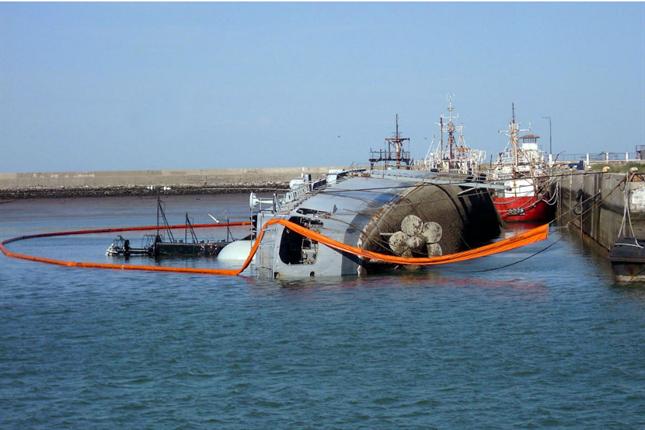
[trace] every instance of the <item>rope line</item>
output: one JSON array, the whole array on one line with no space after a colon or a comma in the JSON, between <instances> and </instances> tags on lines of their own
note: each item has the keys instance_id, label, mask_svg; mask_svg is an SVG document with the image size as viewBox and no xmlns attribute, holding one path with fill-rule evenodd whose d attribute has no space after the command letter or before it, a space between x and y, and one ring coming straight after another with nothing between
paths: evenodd
<instances>
[{"instance_id":1,"label":"rope line","mask_svg":"<svg viewBox=\"0 0 645 430\"><path fill-rule=\"evenodd\" d=\"M565 216L572 213L582 217L592 210L594 206L600 204L624 184L627 189L627 182L629 182L631 178L626 177L610 190L608 194L603 197L597 202L592 202L591 206L585 210L582 208L588 201L596 199L597 196L602 194L602 191L599 192L585 199L583 199L577 204L566 212L562 213L547 224L553 228L558 229L553 224L555 223ZM563 239L562 235L560 238L543 248L528 256L511 263L486 269L470 271L463 271L467 273L476 273L489 272L509 267L520 263L530 259L549 249ZM575 213L575 208L579 205L581 206L581 212L578 214ZM560 193L559 189L560 185L558 180L556 183L556 193ZM563 226L560 228L568 228L567 226ZM565 175L561 175L561 177L565 177ZM632 246L638 246L636 245L629 245Z\"/></svg>"},{"instance_id":2,"label":"rope line","mask_svg":"<svg viewBox=\"0 0 645 430\"><path fill-rule=\"evenodd\" d=\"M506 268L510 267L530 259L546 251L562 240L562 236L550 244L545 247L540 249L532 254L528 256L523 258L507 264L486 269L467 271L463 272L470 273L478 273L489 272Z\"/></svg>"}]
</instances>

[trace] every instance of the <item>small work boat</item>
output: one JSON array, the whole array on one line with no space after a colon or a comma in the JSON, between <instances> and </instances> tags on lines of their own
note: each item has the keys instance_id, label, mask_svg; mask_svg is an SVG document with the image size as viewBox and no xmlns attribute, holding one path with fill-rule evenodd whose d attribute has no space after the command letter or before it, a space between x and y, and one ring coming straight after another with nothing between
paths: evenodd
<instances>
[{"instance_id":1,"label":"small work boat","mask_svg":"<svg viewBox=\"0 0 645 430\"><path fill-rule=\"evenodd\" d=\"M638 240L633 237L621 236L614 244L609 254L609 259L611 263L613 271L617 281L624 282L645 281L645 246L641 245L641 242L645 244L645 239Z\"/></svg>"},{"instance_id":2,"label":"small work boat","mask_svg":"<svg viewBox=\"0 0 645 430\"><path fill-rule=\"evenodd\" d=\"M142 240L142 246L138 248L132 247L129 240L120 235L110 244L106 251L106 256L119 256L128 258L132 256L145 256L157 258L168 257L216 257L222 249L232 241L230 231L227 226L227 240L207 241L198 239L187 213L185 217L184 240L176 239L168 222L161 199L157 197L157 232L153 235L145 235Z\"/></svg>"}]
</instances>

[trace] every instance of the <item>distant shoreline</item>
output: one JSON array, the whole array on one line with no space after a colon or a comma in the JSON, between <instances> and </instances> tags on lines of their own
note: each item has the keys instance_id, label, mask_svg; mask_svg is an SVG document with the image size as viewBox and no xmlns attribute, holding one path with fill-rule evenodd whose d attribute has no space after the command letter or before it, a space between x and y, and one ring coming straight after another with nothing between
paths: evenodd
<instances>
[{"instance_id":1,"label":"distant shoreline","mask_svg":"<svg viewBox=\"0 0 645 430\"><path fill-rule=\"evenodd\" d=\"M0 189L0 204L16 200L49 198L47 199L68 198L93 198L139 196L154 196L158 193L162 195L216 195L254 192L259 193L281 192L288 189L288 183L273 183L269 184L257 185L252 184L240 186L168 186L151 189L150 187L136 186L92 187L66 188L36 188L14 189Z\"/></svg>"},{"instance_id":2,"label":"distant shoreline","mask_svg":"<svg viewBox=\"0 0 645 430\"><path fill-rule=\"evenodd\" d=\"M279 167L274 168L205 169L197 170L157 170L123 171L55 172L10 173L0 173L0 201L7 200L45 198L103 197L122 196L148 196L160 193L164 195L192 195L244 193L253 192L268 193L288 189L290 180L300 177L303 171L303 167ZM330 167L306 167L304 171L318 177L327 173Z\"/></svg>"}]
</instances>

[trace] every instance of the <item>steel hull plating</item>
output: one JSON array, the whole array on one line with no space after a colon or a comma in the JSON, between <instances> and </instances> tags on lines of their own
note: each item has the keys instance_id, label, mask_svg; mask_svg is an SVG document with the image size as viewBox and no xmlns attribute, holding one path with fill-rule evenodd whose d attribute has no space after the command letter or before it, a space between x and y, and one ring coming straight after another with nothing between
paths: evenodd
<instances>
[{"instance_id":1,"label":"steel hull plating","mask_svg":"<svg viewBox=\"0 0 645 430\"><path fill-rule=\"evenodd\" d=\"M425 221L435 221L442 225L444 233L440 243L443 253L451 253L485 243L499 235L500 221L494 208L489 191L485 189L472 189L449 183L442 184L420 183L419 177L408 178L389 173L373 173L369 175L348 177L308 196L288 210L277 213L259 212L258 217L258 228L271 218L281 217L300 224L346 244L377 252L391 252L387 244L388 236L400 229L401 221L406 215L415 214ZM279 225L269 227L256 257L256 267L261 275L280 279L327 276L361 275L383 269L383 264L372 263L313 242L309 242Z\"/></svg>"}]
</instances>

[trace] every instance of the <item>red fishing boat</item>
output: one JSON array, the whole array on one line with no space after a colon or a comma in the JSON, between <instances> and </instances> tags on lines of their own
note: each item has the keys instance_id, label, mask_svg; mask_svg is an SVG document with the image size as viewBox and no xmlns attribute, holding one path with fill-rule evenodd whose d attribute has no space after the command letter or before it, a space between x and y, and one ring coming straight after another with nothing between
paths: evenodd
<instances>
[{"instance_id":1,"label":"red fishing boat","mask_svg":"<svg viewBox=\"0 0 645 430\"><path fill-rule=\"evenodd\" d=\"M510 180L504 182L505 189L497 192L493 199L493 203L501 218L507 222L541 222L548 221L552 216L552 207L546 199L549 193L544 193L536 194L534 190L534 184L530 183L524 183L525 180ZM522 188L528 188L527 192L522 191Z\"/></svg>"},{"instance_id":2,"label":"red fishing boat","mask_svg":"<svg viewBox=\"0 0 645 430\"><path fill-rule=\"evenodd\" d=\"M539 147L538 141L539 137L528 130L520 130L519 125L515 119L515 111L513 103L511 123L505 132L509 138L509 143L504 152L500 153L497 164L491 173L493 183L504 186L496 191L493 202L501 218L507 222L544 222L552 218L554 200L550 195L550 184L544 154ZM519 135L523 132L527 134Z\"/></svg>"}]
</instances>

